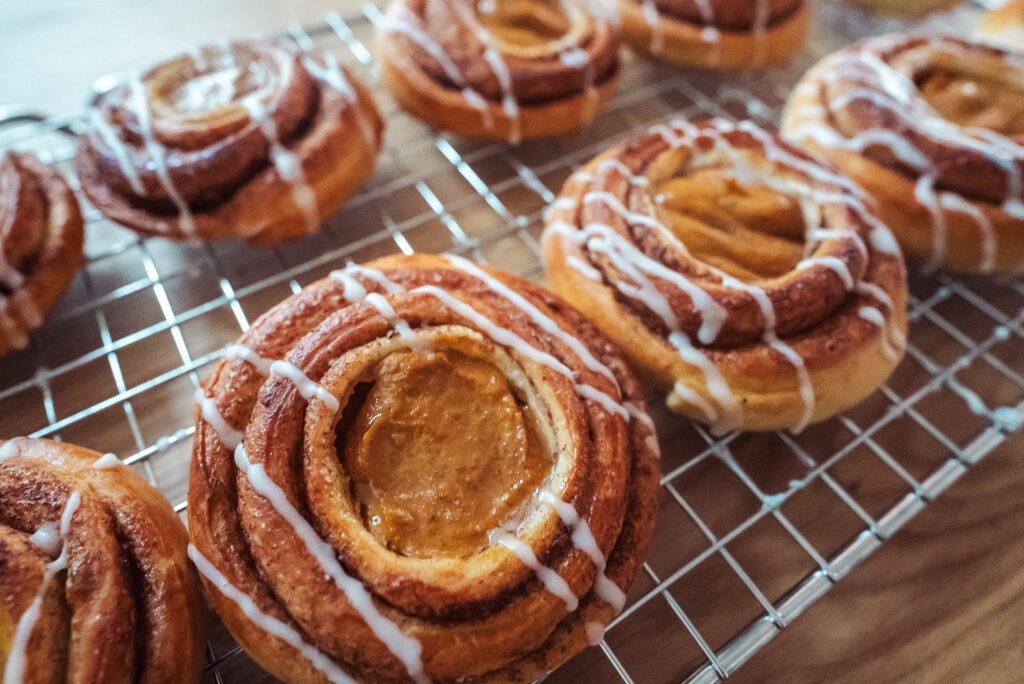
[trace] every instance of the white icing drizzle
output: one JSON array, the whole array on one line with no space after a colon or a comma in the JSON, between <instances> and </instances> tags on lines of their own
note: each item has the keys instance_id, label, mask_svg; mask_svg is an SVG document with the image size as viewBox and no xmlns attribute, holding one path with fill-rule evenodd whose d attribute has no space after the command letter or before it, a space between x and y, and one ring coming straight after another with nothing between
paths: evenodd
<instances>
[{"instance_id":1,"label":"white icing drizzle","mask_svg":"<svg viewBox=\"0 0 1024 684\"><path fill-rule=\"evenodd\" d=\"M492 339L501 344L512 348L522 355L559 373L574 382L576 391L581 395L598 403L608 412L628 420L628 412L624 407L609 395L589 385L576 382L574 373L554 356L531 345L518 335L510 330L500 326L478 312L472 307L439 287L427 285L413 289L410 293L423 293L434 297L463 317L471 321Z\"/></svg>"},{"instance_id":2,"label":"white icing drizzle","mask_svg":"<svg viewBox=\"0 0 1024 684\"><path fill-rule=\"evenodd\" d=\"M89 113L90 124L100 137L104 144L112 153L122 173L132 190L138 195L143 195L145 190L137 171L128 158L127 149L113 128L107 121L104 115L96 108L90 108Z\"/></svg>"},{"instance_id":3,"label":"white icing drizzle","mask_svg":"<svg viewBox=\"0 0 1024 684\"><path fill-rule=\"evenodd\" d=\"M751 32L755 42L755 64L760 64L764 62L766 45L765 44L766 33L769 20L769 11L768 0L757 0L754 20L751 28Z\"/></svg>"},{"instance_id":4,"label":"white icing drizzle","mask_svg":"<svg viewBox=\"0 0 1024 684\"><path fill-rule=\"evenodd\" d=\"M832 81L847 73L864 84L834 97L822 106L813 105L795 112L801 118L821 119L855 101L866 101L895 115L903 125L922 132L945 144L973 151L1004 171L1007 179L1007 192L1000 208L1009 215L1024 219L1024 184L1019 161L1024 152L1024 146L992 130L974 127L962 128L946 120L918 96L917 87L908 77L885 62L869 48L850 55L838 71L835 62L831 63L833 73L828 77ZM942 264L947 255L947 210L958 211L973 220L978 227L982 242L978 268L982 272L994 271L997 248L995 231L990 218L980 206L955 193L935 191L934 163L909 140L888 129L869 129L847 139L836 128L812 122L800 122L789 134L797 140L812 139L823 147L862 151L869 146L877 145L887 147L895 157L918 173L914 195L916 200L932 217L932 253L925 269L933 270ZM796 90L801 95L818 95L819 89L809 80ZM931 39L941 49L942 37Z\"/></svg>"},{"instance_id":5,"label":"white icing drizzle","mask_svg":"<svg viewBox=\"0 0 1024 684\"><path fill-rule=\"evenodd\" d=\"M939 196L939 204L942 209L960 212L972 218L977 226L981 235L981 257L978 269L983 273L990 273L994 271L997 248L997 240L994 228L990 220L978 206L964 199L961 195L949 192L941 192Z\"/></svg>"},{"instance_id":6,"label":"white icing drizzle","mask_svg":"<svg viewBox=\"0 0 1024 684\"><path fill-rule=\"evenodd\" d=\"M375 309L387 320L388 324L392 327L411 349L420 351L430 348L430 343L419 338L405 320L398 316L386 298L377 293L368 293L362 299Z\"/></svg>"},{"instance_id":7,"label":"white icing drizzle","mask_svg":"<svg viewBox=\"0 0 1024 684\"><path fill-rule=\"evenodd\" d=\"M29 537L29 541L42 549L47 556L52 559L56 558L60 553L62 541L57 524L53 522L47 522L42 525Z\"/></svg>"},{"instance_id":8,"label":"white icing drizzle","mask_svg":"<svg viewBox=\"0 0 1024 684\"><path fill-rule=\"evenodd\" d=\"M91 464L94 469L103 470L112 468L121 465L120 459L114 453L106 453Z\"/></svg>"},{"instance_id":9,"label":"white icing drizzle","mask_svg":"<svg viewBox=\"0 0 1024 684\"><path fill-rule=\"evenodd\" d=\"M25 276L16 268L10 263L6 257L5 251L2 245L0 245L0 283L13 291L21 287L25 280Z\"/></svg>"},{"instance_id":10,"label":"white icing drizzle","mask_svg":"<svg viewBox=\"0 0 1024 684\"><path fill-rule=\"evenodd\" d=\"M896 327L892 314L894 308L892 298L880 287L870 282L859 282L855 289L858 294L874 298L888 310L888 316L876 307L864 306L859 309L858 315L882 329L883 335L881 342L883 353L892 360L896 362L906 345L906 338L903 332Z\"/></svg>"},{"instance_id":11,"label":"white icing drizzle","mask_svg":"<svg viewBox=\"0 0 1024 684\"><path fill-rule=\"evenodd\" d=\"M13 439L11 439L0 445L0 463L11 458L17 457L20 453L20 447L18 442Z\"/></svg>"},{"instance_id":12,"label":"white icing drizzle","mask_svg":"<svg viewBox=\"0 0 1024 684\"><path fill-rule=\"evenodd\" d=\"M343 297L352 302L358 301L366 296L366 289L352 276L356 273L382 286L388 294L396 294L406 291L403 287L390 280L380 270L354 264L350 264L343 269L332 271L330 277L344 286Z\"/></svg>"},{"instance_id":13,"label":"white icing drizzle","mask_svg":"<svg viewBox=\"0 0 1024 684\"><path fill-rule=\"evenodd\" d=\"M688 335L683 332L677 317L664 295L651 282L647 274L663 277L674 284L685 283L685 292L695 291L696 298L691 300L701 313L702 321L697 337L706 345L714 340L726 317L726 311L706 293L681 275L645 255L627 240L603 224L592 223L579 230L561 221L550 224L549 228L562 238L607 256L618 269L629 277L635 285L619 279L615 285L623 294L644 304L660 317L670 332L668 340L686 363L695 366L703 372L708 390L718 405L718 409L702 400L698 405L715 429L725 431L740 426L741 409L735 397L715 364L703 353L694 346Z\"/></svg>"},{"instance_id":14,"label":"white icing drizzle","mask_svg":"<svg viewBox=\"0 0 1024 684\"><path fill-rule=\"evenodd\" d=\"M320 224L315 192L306 180L300 157L286 148L280 141L276 124L270 115L254 99L244 98L239 102L248 112L252 121L257 124L267 140L270 147L270 158L282 180L290 185L295 205L305 217L307 233L313 233L318 229Z\"/></svg>"},{"instance_id":15,"label":"white icing drizzle","mask_svg":"<svg viewBox=\"0 0 1024 684\"><path fill-rule=\"evenodd\" d=\"M430 681L425 676L422 658L422 644L415 639L404 635L397 625L380 613L367 590L360 581L348 574L341 565L332 546L320 538L316 531L291 503L285 493L267 474L262 464L254 464L249 461L243 445L238 445L234 451L236 465L256 492L268 502L289 525L325 573L345 595L349 603L360 615L370 629L403 664L411 677L418 682Z\"/></svg>"},{"instance_id":16,"label":"white icing drizzle","mask_svg":"<svg viewBox=\"0 0 1024 684\"><path fill-rule=\"evenodd\" d=\"M29 338L27 333L22 327L17 320L13 319L11 308L11 299L0 296L0 332L4 333L8 339L12 348L17 349L24 349L28 344Z\"/></svg>"},{"instance_id":17,"label":"white icing drizzle","mask_svg":"<svg viewBox=\"0 0 1024 684\"><path fill-rule=\"evenodd\" d=\"M338 684L355 684L354 680L342 671L331 659L316 648L305 641L297 631L287 624L261 611L251 598L232 584L209 560L204 557L194 545L190 544L188 548L188 554L196 568L221 594L236 604L244 615L257 627L287 643L295 649L331 682Z\"/></svg>"},{"instance_id":18,"label":"white icing drizzle","mask_svg":"<svg viewBox=\"0 0 1024 684\"><path fill-rule=\"evenodd\" d=\"M512 534L500 529L491 530L489 540L492 546L502 546L510 551L535 573L538 578L549 592L565 602L567 610L572 612L577 609L579 602L577 598L563 578L554 570L540 563L531 547Z\"/></svg>"},{"instance_id":19,"label":"white icing drizzle","mask_svg":"<svg viewBox=\"0 0 1024 684\"><path fill-rule=\"evenodd\" d=\"M585 261L573 255L569 255L566 260L569 266L581 273L585 277L599 283L603 282L603 277L600 271L595 268Z\"/></svg>"},{"instance_id":20,"label":"white icing drizzle","mask_svg":"<svg viewBox=\"0 0 1024 684\"><path fill-rule=\"evenodd\" d=\"M567 49L559 54L559 59L565 66L581 70L583 77L583 92L587 102L587 114L586 119L592 119L598 105L598 94L595 86L596 70L588 52L579 46L575 46Z\"/></svg>"},{"instance_id":21,"label":"white icing drizzle","mask_svg":"<svg viewBox=\"0 0 1024 684\"><path fill-rule=\"evenodd\" d=\"M536 325L569 347L588 368L603 375L618 389L619 383L609 368L598 360L578 338L562 329L557 323L520 294L500 281L466 258L455 255L444 255L443 257L456 268L471 275L485 284L489 289L502 297L529 316Z\"/></svg>"},{"instance_id":22,"label":"white icing drizzle","mask_svg":"<svg viewBox=\"0 0 1024 684\"><path fill-rule=\"evenodd\" d=\"M59 555L46 566L40 586L32 602L19 619L11 641L10 648L3 672L2 684L20 684L23 680L25 672L27 646L36 623L40 616L47 586L59 572L67 568L68 556L67 539L72 519L81 502L81 493L75 489L68 498L61 516L59 529L56 533L59 537Z\"/></svg>"},{"instance_id":23,"label":"white icing drizzle","mask_svg":"<svg viewBox=\"0 0 1024 684\"><path fill-rule=\"evenodd\" d=\"M125 105L137 118L144 147L152 163L155 172L166 192L168 197L178 211L180 228L186 234L195 234L194 218L188 205L171 180L164 147L156 138L152 126L149 105L144 86L138 73L134 73L128 81L132 96L125 100Z\"/></svg>"},{"instance_id":24,"label":"white icing drizzle","mask_svg":"<svg viewBox=\"0 0 1024 684\"><path fill-rule=\"evenodd\" d=\"M231 427L221 415L214 399L205 395L200 387L195 391L195 399L199 407L204 420L210 425L224 447L229 450L233 450L241 443L244 433Z\"/></svg>"},{"instance_id":25,"label":"white icing drizzle","mask_svg":"<svg viewBox=\"0 0 1024 684\"><path fill-rule=\"evenodd\" d=\"M251 348L241 344L232 344L225 348L223 355L225 359L246 361L255 368L260 375L267 377L273 374L279 375L291 381L304 399L309 400L315 397L324 403L327 408L333 412L337 412L340 408L340 403L336 397L320 385L309 378L303 371L293 364L285 360L274 360L260 356Z\"/></svg>"},{"instance_id":26,"label":"white icing drizzle","mask_svg":"<svg viewBox=\"0 0 1024 684\"><path fill-rule=\"evenodd\" d=\"M580 395L597 402L608 412L628 419L628 413L625 408L606 393L590 385L577 382L572 371L553 356L533 346L507 328L501 327L466 303L438 287L429 285L416 288L408 292L425 294L435 297L464 317L470 320L497 342L513 348L528 358L552 369L574 382L575 388ZM350 266L343 270L332 272L330 277L344 286L346 300L355 301L370 297L363 286L351 276L355 271L384 285L391 294L406 291L379 272L364 266ZM508 295L515 293L479 269L489 280L481 278L494 291L521 309L546 330L555 335L563 335L554 321L542 323L543 314L525 300L515 300ZM480 278L478 274L469 269L472 263L458 257L446 256L450 263L470 274ZM383 304L393 311L384 298L376 295ZM592 358L596 367L601 365L597 360ZM569 344L572 349L577 352L576 345ZM580 355L580 360L587 364L586 360ZM526 304L529 309L523 309L522 304Z\"/></svg>"},{"instance_id":27,"label":"white icing drizzle","mask_svg":"<svg viewBox=\"0 0 1024 684\"><path fill-rule=\"evenodd\" d=\"M630 185L637 186L645 186L649 185L649 180L646 176L634 174L622 161L616 158L608 158L599 163L596 168L599 173L612 169L616 170L626 178ZM571 198L559 198L562 199L570 199L572 202Z\"/></svg>"},{"instance_id":28,"label":"white icing drizzle","mask_svg":"<svg viewBox=\"0 0 1024 684\"><path fill-rule=\"evenodd\" d=\"M296 366L283 360L273 362L270 368L271 374L279 375L291 381L304 399L309 400L315 398L321 401L331 412L337 412L340 408L340 402L335 396L318 384L312 381Z\"/></svg>"},{"instance_id":29,"label":"white icing drizzle","mask_svg":"<svg viewBox=\"0 0 1024 684\"><path fill-rule=\"evenodd\" d=\"M878 308L869 306L862 306L858 311L859 316L884 330L887 328L887 322L882 312ZM883 335L881 339L883 353L889 359L895 361L898 357L898 352L886 335Z\"/></svg>"},{"instance_id":30,"label":"white icing drizzle","mask_svg":"<svg viewBox=\"0 0 1024 684\"><path fill-rule=\"evenodd\" d=\"M597 402L606 410L627 419L633 418L646 429L645 444L657 453L658 448L653 421L633 403L619 404L607 394L589 385L576 382L574 372L553 356L531 345L510 330L500 326L437 286L427 285L409 291L433 296L482 329L495 341L515 349L521 354L562 374L573 381L580 395ZM283 492L270 480L262 466L251 464L240 441L241 433L230 428L219 414L215 403L198 392L197 397L204 417L219 435L226 448L234 450L236 463L259 494L268 500L292 526L328 574L338 582L340 578L330 570L337 562L332 550L291 506ZM604 375L618 387L615 375L584 346L526 299L471 262L461 257L447 256L447 260L456 268L474 277L528 315L537 325L566 344L588 368ZM606 562L587 523L572 506L548 490L540 492L541 500L552 505L565 524L572 529L572 543L592 559L599 572L594 587L595 594L619 612L625 603L625 593L604 574ZM367 292L366 287L355 278L357 274L380 285L390 294L407 291L379 271L368 267L351 265L330 274L331 278L342 285L345 300L370 302L398 331L404 323L382 295ZM492 543L507 548L534 571L547 589L563 600L570 612L578 608L578 599L557 572L541 564L529 546L502 529L491 532ZM233 587L208 562L199 570L238 603L248 617L264 627L267 623L280 632L279 626L266 621L267 616L259 611L246 596ZM276 363L258 356L250 348L233 344L225 350L225 357L249 361L260 371L274 370ZM587 624L588 639L603 632L603 626L596 622ZM302 649L281 632L280 636L297 648L312 662L316 654ZM296 385L309 380L304 376L292 378ZM197 564L205 560L196 551L192 558ZM387 631L387 625L396 626L378 622L376 626ZM421 646L416 643L418 659Z\"/></svg>"},{"instance_id":31,"label":"white icing drizzle","mask_svg":"<svg viewBox=\"0 0 1024 684\"><path fill-rule=\"evenodd\" d=\"M323 53L325 66L321 67L309 54L304 55L301 61L303 66L309 74L321 82L339 92L351 107L363 138L369 147L375 147L377 143L377 135L372 127L359 103L357 92L339 66L337 59L333 53Z\"/></svg>"},{"instance_id":32,"label":"white icing drizzle","mask_svg":"<svg viewBox=\"0 0 1024 684\"><path fill-rule=\"evenodd\" d=\"M588 523L578 513L572 504L565 501L549 489L542 489L538 495L538 500L552 506L564 524L572 531L571 540L574 547L582 551L590 557L596 568L598 573L593 587L596 595L611 606L616 614L625 607L626 595L605 573L607 563L604 555L598 546Z\"/></svg>"},{"instance_id":33,"label":"white icing drizzle","mask_svg":"<svg viewBox=\"0 0 1024 684\"><path fill-rule=\"evenodd\" d=\"M642 14L651 31L651 36L648 48L651 54L657 56L663 52L664 44L663 27L659 11L654 0L642 0L641 8Z\"/></svg>"},{"instance_id":34,"label":"white icing drizzle","mask_svg":"<svg viewBox=\"0 0 1024 684\"><path fill-rule=\"evenodd\" d=\"M551 213L558 209L574 210L577 206L575 199L568 197L558 197L544 209L543 218L545 221L549 220Z\"/></svg>"},{"instance_id":35,"label":"white icing drizzle","mask_svg":"<svg viewBox=\"0 0 1024 684\"><path fill-rule=\"evenodd\" d=\"M478 36L486 46L483 55L498 81L502 92L502 108L510 123L507 139L510 144L518 144L521 140L520 114L517 100L513 91L511 75L505 62L498 49L494 47L491 35L481 28L478 32Z\"/></svg>"},{"instance_id":36,"label":"white icing drizzle","mask_svg":"<svg viewBox=\"0 0 1024 684\"><path fill-rule=\"evenodd\" d=\"M794 349L779 338L776 332L776 315L773 304L763 289L743 282L726 274L722 274L722 285L749 293L756 301L761 311L764 322L763 342L784 357L795 368L799 391L804 408L803 412L791 428L793 432L800 433L807 425L813 416L815 401L813 386L805 362ZM848 290L852 288L852 280L847 286ZM836 259L841 264L845 267L844 263Z\"/></svg>"},{"instance_id":37,"label":"white icing drizzle","mask_svg":"<svg viewBox=\"0 0 1024 684\"><path fill-rule=\"evenodd\" d=\"M835 272L841 279L847 291L853 289L855 284L854 279L846 263L840 258L833 256L819 256L801 260L796 266L797 270L802 269L811 268L815 266L823 266Z\"/></svg>"},{"instance_id":38,"label":"white icing drizzle","mask_svg":"<svg viewBox=\"0 0 1024 684\"><path fill-rule=\"evenodd\" d=\"M381 27L384 32L404 34L432 57L441 67L447 78L461 90L461 94L469 106L479 111L485 129L492 130L494 124L487 100L477 91L467 85L464 76L442 47L419 26L419 19L402 4L395 2L387 12Z\"/></svg>"},{"instance_id":39,"label":"white icing drizzle","mask_svg":"<svg viewBox=\"0 0 1024 684\"><path fill-rule=\"evenodd\" d=\"M703 371L707 390L716 405L709 403L701 394L677 382L672 393L701 412L717 433L733 428L741 423L741 409L727 382L704 352L698 349L683 330L673 309L649 279L651 275L666 280L688 296L702 319L698 337L702 344L712 344L728 314L702 287L643 253L631 241L603 223L590 222L579 229L561 220L548 223L553 235L605 256L624 277L613 284L622 294L640 302L660 317L669 331L668 341L686 362ZM732 164L731 174L744 183L765 183L774 189L814 200L814 206L802 204L808 225L806 239L809 249L817 240L848 239L867 257L867 245L856 231L821 229L809 211L825 203L838 202L850 207L869 224L872 247L883 253L898 253L898 247L887 228L869 213L860 198L864 192L847 179L784 150L769 135L749 122L733 123L715 119L712 128L701 129L685 121L672 122L678 131L660 123L650 129L650 134L657 135L673 148L689 145L701 134L713 137L714 149L700 156L720 163L723 156ZM805 363L792 347L782 341L775 331L775 311L765 291L708 266L719 277L723 286L749 293L760 307L766 325L762 340L794 366L804 410L792 429L799 432L812 417L815 404L813 386ZM744 152L732 147L721 134L735 130L747 132L761 143L766 159L792 167L819 181L850 191L822 190L796 180L771 178L751 165ZM618 197L602 190L584 193L582 203L601 202L630 225L644 225L658 230L685 254L687 248L655 217L629 210ZM823 265L836 273L848 292L857 286L845 260L829 255L804 258L796 267L800 269ZM603 282L600 272L580 257L569 256L566 263L588 279ZM574 198L562 197L552 210L573 211L578 207ZM627 167L619 163L631 186L637 185Z\"/></svg>"}]
</instances>

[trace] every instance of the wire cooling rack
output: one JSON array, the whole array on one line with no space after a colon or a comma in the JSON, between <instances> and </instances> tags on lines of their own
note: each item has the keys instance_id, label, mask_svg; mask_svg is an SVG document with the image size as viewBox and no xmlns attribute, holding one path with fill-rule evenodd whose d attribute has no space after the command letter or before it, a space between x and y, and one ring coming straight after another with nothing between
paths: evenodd
<instances>
[{"instance_id":1,"label":"wire cooling rack","mask_svg":"<svg viewBox=\"0 0 1024 684\"><path fill-rule=\"evenodd\" d=\"M180 513L185 507L194 389L221 351L269 307L338 266L400 251L453 251L542 282L538 250L541 213L574 168L635 130L670 116L750 118L771 129L794 82L817 57L861 35L902 28L834 5L820 4L809 47L784 70L729 76L673 70L626 54L619 94L586 132L514 147L438 135L404 114L377 88L378 76L369 47L379 8L369 4L348 15L328 14L319 25L289 25L284 35L304 47L330 51L375 87L388 128L377 171L367 187L316 235L278 247L255 250L235 240L195 246L143 239L107 221L87 203L87 259L67 294L26 349L0 359L0 437L27 434L68 440L118 454L161 488ZM648 561L599 649L589 649L552 675L548 681L711 682L725 678L1014 430L1024 417L1024 281L913 275L907 357L884 387L848 413L799 434L729 434L720 438L653 405L664 453L660 520ZM81 116L42 117L24 107L0 108L0 147L31 150L62 168L77 186L70 163ZM213 616L205 681L229 682L267 679ZM941 18L942 26L969 24L971 9Z\"/></svg>"}]
</instances>

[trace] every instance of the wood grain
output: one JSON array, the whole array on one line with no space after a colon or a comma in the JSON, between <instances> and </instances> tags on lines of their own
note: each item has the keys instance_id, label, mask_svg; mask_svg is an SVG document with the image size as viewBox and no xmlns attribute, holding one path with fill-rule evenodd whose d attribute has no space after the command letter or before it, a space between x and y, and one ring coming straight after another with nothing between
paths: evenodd
<instances>
[{"instance_id":1,"label":"wood grain","mask_svg":"<svg viewBox=\"0 0 1024 684\"><path fill-rule=\"evenodd\" d=\"M751 660L729 681L744 682L980 682L1024 682L1024 448L1024 439L1018 433L943 494Z\"/></svg>"}]
</instances>

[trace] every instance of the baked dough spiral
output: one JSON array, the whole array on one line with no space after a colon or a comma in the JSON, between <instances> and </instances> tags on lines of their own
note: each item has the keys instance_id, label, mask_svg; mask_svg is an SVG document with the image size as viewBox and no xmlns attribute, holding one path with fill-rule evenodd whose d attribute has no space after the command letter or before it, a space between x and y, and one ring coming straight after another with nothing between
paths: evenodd
<instances>
[{"instance_id":1,"label":"baked dough spiral","mask_svg":"<svg viewBox=\"0 0 1024 684\"><path fill-rule=\"evenodd\" d=\"M867 40L823 59L806 74L791 96L783 117L783 135L830 159L874 197L880 218L891 227L908 256L928 268L944 267L956 271L982 273L1018 271L1024 266L1024 55L958 37L891 35Z\"/></svg>"},{"instance_id":2,"label":"baked dough spiral","mask_svg":"<svg viewBox=\"0 0 1024 684\"><path fill-rule=\"evenodd\" d=\"M394 0L378 30L378 50L384 82L402 107L433 127L463 135L517 142L523 139L560 134L590 123L600 105L612 96L619 72L619 30L598 6L574 0L562 2L536 0Z\"/></svg>"},{"instance_id":3,"label":"baked dough spiral","mask_svg":"<svg viewBox=\"0 0 1024 684\"><path fill-rule=\"evenodd\" d=\"M9 152L0 156L0 354L28 345L28 333L42 324L43 317L70 283L82 257L83 235L83 221L76 198L59 172L30 154Z\"/></svg>"},{"instance_id":4,"label":"baked dough spiral","mask_svg":"<svg viewBox=\"0 0 1024 684\"><path fill-rule=\"evenodd\" d=\"M322 220L338 209L369 176L380 147L383 125L369 91L328 53L301 52L282 44L260 41L238 41L222 45L201 47L159 64L101 95L91 110L76 158L76 169L88 198L110 219L144 234L176 239L211 240L237 235L262 246L291 239L318 229Z\"/></svg>"},{"instance_id":5,"label":"baked dough spiral","mask_svg":"<svg viewBox=\"0 0 1024 684\"><path fill-rule=\"evenodd\" d=\"M216 366L199 393L188 508L194 558L223 620L239 642L266 670L287 681L323 681L352 676L361 681L530 681L602 636L604 625L624 606L625 592L641 566L652 533L658 488L657 445L636 381L611 345L581 314L537 286L457 257L417 256L388 258L334 272L264 314Z\"/></svg>"},{"instance_id":6,"label":"baked dough spiral","mask_svg":"<svg viewBox=\"0 0 1024 684\"><path fill-rule=\"evenodd\" d=\"M710 424L716 431L791 428L797 431L855 404L882 383L902 356L906 330L906 280L901 254L888 229L866 210L856 186L832 168L747 122L714 121L696 124L680 121L662 124L593 160L570 177L548 216L542 246L551 287L594 320L619 346L637 369L668 390L669 408Z\"/></svg>"},{"instance_id":7,"label":"baked dough spiral","mask_svg":"<svg viewBox=\"0 0 1024 684\"><path fill-rule=\"evenodd\" d=\"M4 682L198 682L204 658L205 608L198 580L186 554L188 539L184 526L160 492L110 454L104 455L78 446L41 439L16 438L0 443L0 668Z\"/></svg>"},{"instance_id":8,"label":"baked dough spiral","mask_svg":"<svg viewBox=\"0 0 1024 684\"><path fill-rule=\"evenodd\" d=\"M681 65L726 69L741 69L779 64L800 50L806 37L810 14L808 0L619 0L624 35L633 48L643 53Z\"/></svg>"}]
</instances>

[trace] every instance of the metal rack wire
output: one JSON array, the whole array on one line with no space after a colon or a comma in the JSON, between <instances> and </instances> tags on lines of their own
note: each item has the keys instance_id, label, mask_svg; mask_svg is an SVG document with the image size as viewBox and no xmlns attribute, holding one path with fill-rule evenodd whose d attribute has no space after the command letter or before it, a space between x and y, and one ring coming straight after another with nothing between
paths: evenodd
<instances>
[{"instance_id":1,"label":"metal rack wire","mask_svg":"<svg viewBox=\"0 0 1024 684\"><path fill-rule=\"evenodd\" d=\"M62 302L32 339L30 348L0 359L0 435L27 434L65 439L116 453L163 490L178 511L184 510L191 439L193 389L223 349L263 310L339 265L398 251L455 251L539 281L543 278L537 246L542 211L574 168L634 130L670 116L750 118L771 128L794 81L817 57L861 35L901 27L893 22L870 20L835 5L822 5L808 49L787 68L765 74L719 75L681 72L627 55L619 94L585 133L512 147L438 135L401 113L383 92L377 98L388 125L384 150L371 183L319 233L296 242L268 249L251 249L236 241L191 246L137 238L85 204L88 258ZM664 455L661 517L653 548L624 612L614 620L600 649L590 649L550 676L550 680L715 682L726 677L1005 438L1024 421L1024 280L957 279L942 274L912 277L908 357L883 388L853 410L801 434L730 434L720 438L656 409ZM329 14L320 25L289 25L285 35L302 47L330 51L376 87L378 79L368 43L380 9L369 4L349 15ZM69 162L81 116L43 117L21 107L0 109L0 147L31 150L60 167L76 183ZM217 623L210 641L206 681L257 681L264 676ZM966 22L969 9L942 21Z\"/></svg>"}]
</instances>

